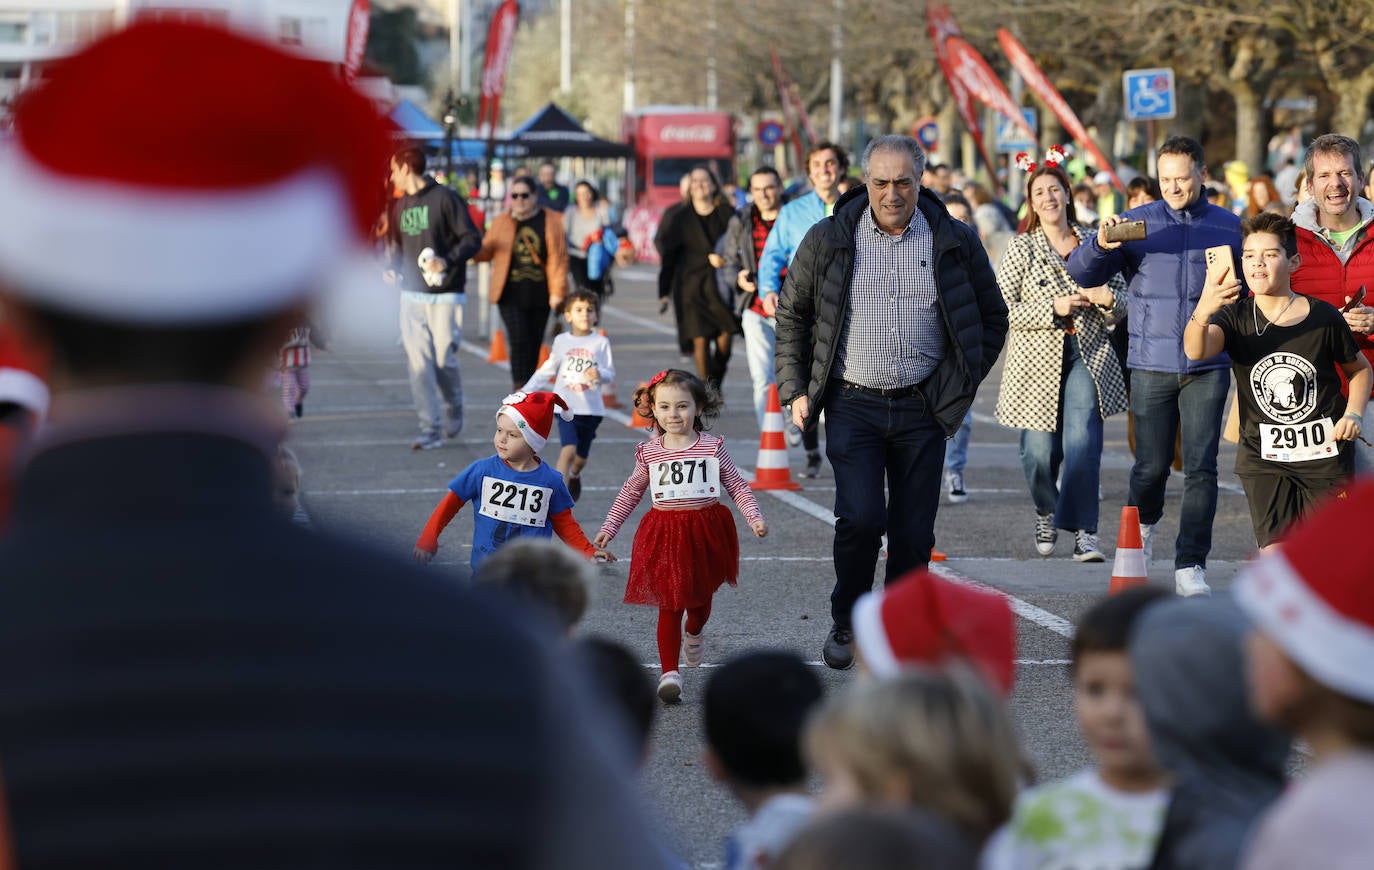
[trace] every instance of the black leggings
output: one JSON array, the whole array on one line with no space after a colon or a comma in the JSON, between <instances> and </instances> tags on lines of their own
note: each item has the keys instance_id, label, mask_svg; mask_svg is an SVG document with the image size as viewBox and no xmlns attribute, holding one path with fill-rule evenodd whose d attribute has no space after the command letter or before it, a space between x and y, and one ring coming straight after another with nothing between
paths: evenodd
<instances>
[{"instance_id":1,"label":"black leggings","mask_svg":"<svg viewBox=\"0 0 1374 870\"><path fill-rule=\"evenodd\" d=\"M528 381L537 368L539 354L550 312L547 301L527 306L516 302L503 299L497 304L507 333L511 375L514 388L518 390Z\"/></svg>"},{"instance_id":2,"label":"black leggings","mask_svg":"<svg viewBox=\"0 0 1374 870\"><path fill-rule=\"evenodd\" d=\"M579 289L593 293L600 299L604 294L604 276L595 280L590 279L588 275L588 260L584 257L573 257L569 257L570 276Z\"/></svg>"}]
</instances>

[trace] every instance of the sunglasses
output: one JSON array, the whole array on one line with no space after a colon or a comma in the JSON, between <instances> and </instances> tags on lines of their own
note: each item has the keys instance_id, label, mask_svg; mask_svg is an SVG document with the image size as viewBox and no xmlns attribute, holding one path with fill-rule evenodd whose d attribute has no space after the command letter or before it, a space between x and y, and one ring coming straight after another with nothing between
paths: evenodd
<instances>
[{"instance_id":1,"label":"sunglasses","mask_svg":"<svg viewBox=\"0 0 1374 870\"><path fill-rule=\"evenodd\" d=\"M526 199L531 198L532 194L528 193L513 193L510 195L512 199Z\"/></svg>"}]
</instances>

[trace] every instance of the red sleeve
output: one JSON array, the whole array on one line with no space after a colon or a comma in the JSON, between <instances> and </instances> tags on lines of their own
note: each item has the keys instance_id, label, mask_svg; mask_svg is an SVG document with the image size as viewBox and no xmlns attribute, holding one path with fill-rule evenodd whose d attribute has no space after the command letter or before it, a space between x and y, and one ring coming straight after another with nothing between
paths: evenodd
<instances>
[{"instance_id":1,"label":"red sleeve","mask_svg":"<svg viewBox=\"0 0 1374 870\"><path fill-rule=\"evenodd\" d=\"M450 491L436 507L430 516L425 527L416 543L417 548L430 553L437 553L439 536L465 503L462 499Z\"/></svg>"},{"instance_id":2,"label":"red sleeve","mask_svg":"<svg viewBox=\"0 0 1374 870\"><path fill-rule=\"evenodd\" d=\"M564 511L550 515L550 520L558 537L572 548L579 551L585 556L591 558L595 553L595 549L588 539L573 516L571 509L565 509Z\"/></svg>"}]
</instances>

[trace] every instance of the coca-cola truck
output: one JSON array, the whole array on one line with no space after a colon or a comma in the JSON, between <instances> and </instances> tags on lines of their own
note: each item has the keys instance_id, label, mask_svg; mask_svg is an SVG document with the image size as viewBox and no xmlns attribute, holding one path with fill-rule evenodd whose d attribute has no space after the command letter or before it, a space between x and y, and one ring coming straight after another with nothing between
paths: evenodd
<instances>
[{"instance_id":1,"label":"coca-cola truck","mask_svg":"<svg viewBox=\"0 0 1374 870\"><path fill-rule=\"evenodd\" d=\"M712 168L723 183L734 178L735 144L734 118L727 113L696 107L674 106L651 106L628 113L623 118L622 131L624 140L634 151L632 172L627 180L625 227L639 259L657 262L653 239L663 210L680 200L679 180L696 165L703 164Z\"/></svg>"}]
</instances>

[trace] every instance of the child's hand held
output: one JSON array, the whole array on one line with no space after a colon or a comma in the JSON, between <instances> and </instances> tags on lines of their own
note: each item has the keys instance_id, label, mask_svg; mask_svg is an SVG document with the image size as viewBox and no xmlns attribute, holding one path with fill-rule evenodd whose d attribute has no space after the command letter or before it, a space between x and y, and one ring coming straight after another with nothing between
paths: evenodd
<instances>
[{"instance_id":1,"label":"child's hand held","mask_svg":"<svg viewBox=\"0 0 1374 870\"><path fill-rule=\"evenodd\" d=\"M414 550L413 554L416 561L422 564L427 564L435 557L435 552L425 550L417 546Z\"/></svg>"},{"instance_id":2,"label":"child's hand held","mask_svg":"<svg viewBox=\"0 0 1374 870\"><path fill-rule=\"evenodd\" d=\"M751 528L756 537L763 538L767 536L768 530L767 523L761 519L751 523Z\"/></svg>"},{"instance_id":3,"label":"child's hand held","mask_svg":"<svg viewBox=\"0 0 1374 870\"><path fill-rule=\"evenodd\" d=\"M593 547L598 550L604 550L608 545L610 541L610 536L603 531L595 536L592 541ZM614 558L608 561L615 561Z\"/></svg>"},{"instance_id":4,"label":"child's hand held","mask_svg":"<svg viewBox=\"0 0 1374 870\"><path fill-rule=\"evenodd\" d=\"M617 562L618 560L614 554L608 550L598 547L593 554L593 558L600 561L610 563Z\"/></svg>"}]
</instances>

